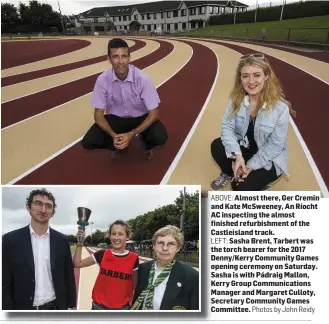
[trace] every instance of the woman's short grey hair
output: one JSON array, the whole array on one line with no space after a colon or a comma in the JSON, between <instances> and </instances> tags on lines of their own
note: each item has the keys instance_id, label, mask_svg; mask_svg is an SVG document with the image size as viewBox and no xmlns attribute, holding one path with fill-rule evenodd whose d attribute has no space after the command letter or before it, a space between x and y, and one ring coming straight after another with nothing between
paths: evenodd
<instances>
[{"instance_id":1,"label":"woman's short grey hair","mask_svg":"<svg viewBox=\"0 0 329 324\"><path fill-rule=\"evenodd\" d=\"M163 237L168 235L172 235L176 242L179 248L182 248L183 244L183 236L179 228L175 226L171 225L164 226L166 227L161 228L154 233L152 240L152 244L155 245L156 241L157 241L158 237Z\"/></svg>"}]
</instances>

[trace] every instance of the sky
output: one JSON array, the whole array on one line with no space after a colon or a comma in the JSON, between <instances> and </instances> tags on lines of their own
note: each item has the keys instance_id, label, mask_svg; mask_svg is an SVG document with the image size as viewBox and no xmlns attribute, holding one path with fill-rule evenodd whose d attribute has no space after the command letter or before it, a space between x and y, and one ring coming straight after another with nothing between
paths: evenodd
<instances>
[{"instance_id":1,"label":"sky","mask_svg":"<svg viewBox=\"0 0 329 324\"><path fill-rule=\"evenodd\" d=\"M64 15L78 14L95 7L100 7L113 6L133 4L140 3L153 2L159 0L144 0L136 1L132 0L110 1L98 1L96 0L92 1L88 0L82 1L60 0L59 2L61 10ZM261 6L269 6L270 2L273 4L278 4L282 3L282 0L275 0L271 1L267 0L258 0L258 4ZM58 1L44 0L37 0L42 3L47 3L51 5L55 11L59 11L58 6ZM11 3L17 6L19 2L27 4L30 1L24 0L2 0L2 2ZM257 0L241 0L239 1L250 6L255 7ZM296 0L287 0L287 3L298 1Z\"/></svg>"},{"instance_id":2,"label":"sky","mask_svg":"<svg viewBox=\"0 0 329 324\"><path fill-rule=\"evenodd\" d=\"M92 212L89 221L95 223L92 227L93 232L97 229L105 231L112 222L118 219L126 220L131 219L165 205L172 204L179 195L179 191L183 190L184 186L101 186L57 187L46 186L45 188L51 192L55 198L57 206L55 215L50 219L50 226L55 229L65 234L70 234L75 235L77 231L77 219L78 221L77 207L88 207ZM29 225L31 217L26 209L26 199L31 191L40 188L32 186L26 187L21 187L11 186L2 188L2 234ZM186 192L191 193L200 192L200 186L186 186ZM91 225L85 230L89 236L91 229Z\"/></svg>"}]
</instances>

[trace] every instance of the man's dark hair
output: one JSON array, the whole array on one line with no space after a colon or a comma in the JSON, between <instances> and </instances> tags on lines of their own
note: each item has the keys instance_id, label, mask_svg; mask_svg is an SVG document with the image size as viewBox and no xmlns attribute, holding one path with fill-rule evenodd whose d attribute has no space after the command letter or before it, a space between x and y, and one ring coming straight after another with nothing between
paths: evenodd
<instances>
[{"instance_id":1,"label":"man's dark hair","mask_svg":"<svg viewBox=\"0 0 329 324\"><path fill-rule=\"evenodd\" d=\"M129 236L129 239L131 235L131 231L129 225L125 221L121 220L116 220L116 221L112 223L109 227L109 235L111 235L111 232L113 225L122 225L120 226L125 227L126 233L128 238Z\"/></svg>"},{"instance_id":2,"label":"man's dark hair","mask_svg":"<svg viewBox=\"0 0 329 324\"><path fill-rule=\"evenodd\" d=\"M53 202L53 214L55 213L55 209L57 206L55 202L55 198L51 192L44 188L40 188L42 189L38 189L31 191L29 195L26 199L26 203L29 207L30 208L33 201L33 197L38 195L40 196L44 196L46 197Z\"/></svg>"},{"instance_id":3,"label":"man's dark hair","mask_svg":"<svg viewBox=\"0 0 329 324\"><path fill-rule=\"evenodd\" d=\"M118 48L128 48L128 53L130 56L130 50L128 45L123 39L117 38L113 38L115 39L111 39L108 44L108 55L110 58L111 54L111 49L113 48L117 49Z\"/></svg>"}]
</instances>

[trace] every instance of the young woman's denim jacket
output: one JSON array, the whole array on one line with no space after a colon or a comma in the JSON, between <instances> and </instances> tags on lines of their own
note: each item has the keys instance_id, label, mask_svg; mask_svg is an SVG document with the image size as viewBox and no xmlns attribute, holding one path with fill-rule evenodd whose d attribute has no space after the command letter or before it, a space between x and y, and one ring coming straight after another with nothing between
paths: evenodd
<instances>
[{"instance_id":1,"label":"young woman's denim jacket","mask_svg":"<svg viewBox=\"0 0 329 324\"><path fill-rule=\"evenodd\" d=\"M289 109L287 104L282 101L278 101L275 105L268 110L265 110L265 105L261 108L255 121L254 130L254 137L258 147L257 153L247 162L247 166L255 170L262 168L270 170L273 162L278 176L283 173L288 176L288 154L286 146L289 121ZM232 107L232 102L230 100L223 118L221 130L221 138L228 156L233 152L241 152L239 143L246 135L249 124L250 117L248 109L249 103L248 95L241 103L240 108L237 114L230 118Z\"/></svg>"}]
</instances>

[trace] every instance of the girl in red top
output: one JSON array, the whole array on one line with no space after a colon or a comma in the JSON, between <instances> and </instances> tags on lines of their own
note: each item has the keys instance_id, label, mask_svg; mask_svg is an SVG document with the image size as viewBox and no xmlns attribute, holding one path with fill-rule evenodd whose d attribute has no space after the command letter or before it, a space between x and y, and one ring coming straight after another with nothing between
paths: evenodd
<instances>
[{"instance_id":1,"label":"girl in red top","mask_svg":"<svg viewBox=\"0 0 329 324\"><path fill-rule=\"evenodd\" d=\"M139 263L139 259L136 253L125 250L126 242L129 238L130 234L130 230L127 223L121 220L118 220L111 224L109 229L111 245L111 249L103 250L99 250L85 259L81 260L82 249L83 243L78 243L76 252L73 261L76 268L86 267L98 263L100 269L92 293L92 300L93 298L92 309L95 310L120 309L126 310L130 308L132 298L135 280ZM85 238L85 233L79 229L77 236Z\"/></svg>"}]
</instances>

